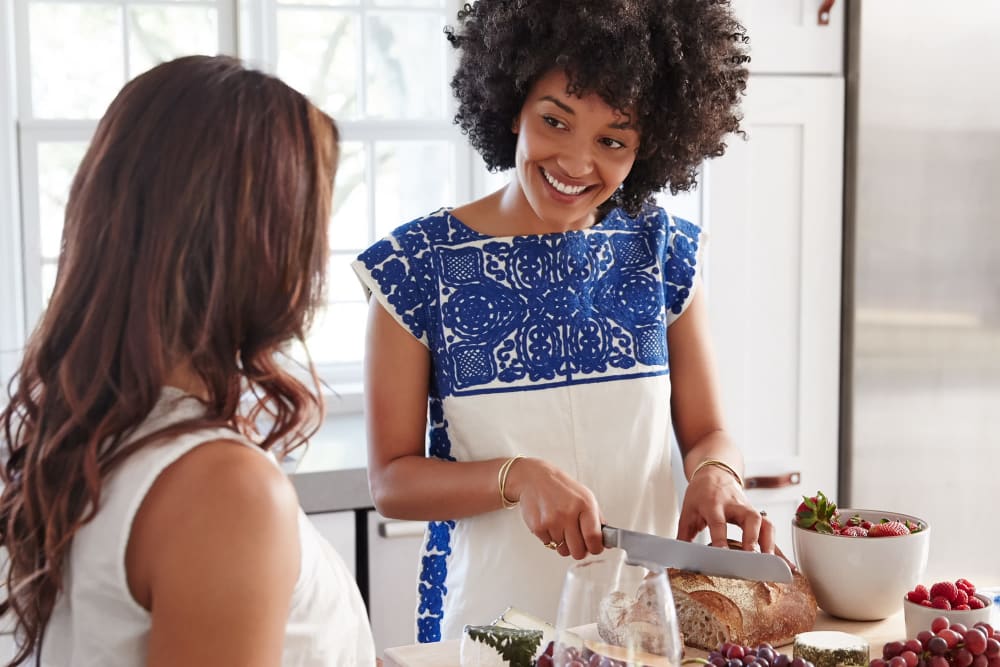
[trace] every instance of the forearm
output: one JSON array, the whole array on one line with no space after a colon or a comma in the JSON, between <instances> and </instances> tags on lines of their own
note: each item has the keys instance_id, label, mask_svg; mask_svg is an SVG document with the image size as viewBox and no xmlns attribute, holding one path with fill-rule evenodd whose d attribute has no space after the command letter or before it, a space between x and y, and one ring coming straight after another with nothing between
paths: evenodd
<instances>
[{"instance_id":1,"label":"forearm","mask_svg":"<svg viewBox=\"0 0 1000 667\"><path fill-rule=\"evenodd\" d=\"M369 473L370 486L376 509L386 517L411 520L442 520L457 519L502 509L498 477L501 467L507 459L502 458L470 462L455 462L412 455L400 457ZM520 459L512 465L508 478L517 466L525 462ZM508 500L516 499L508 492Z\"/></svg>"},{"instance_id":2,"label":"forearm","mask_svg":"<svg viewBox=\"0 0 1000 667\"><path fill-rule=\"evenodd\" d=\"M698 466L709 459L723 462L735 471L742 481L744 474L744 462L742 454L738 447L734 444L728 433L722 429L717 429L706 434L687 447L682 447L683 462L686 478L690 480ZM697 474L702 474L706 468L720 468L716 466L705 466Z\"/></svg>"}]
</instances>

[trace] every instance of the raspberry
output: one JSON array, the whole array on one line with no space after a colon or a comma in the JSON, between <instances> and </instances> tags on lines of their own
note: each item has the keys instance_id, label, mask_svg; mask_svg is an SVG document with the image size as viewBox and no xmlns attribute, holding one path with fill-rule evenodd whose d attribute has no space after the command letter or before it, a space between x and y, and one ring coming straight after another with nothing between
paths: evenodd
<instances>
[{"instance_id":1,"label":"raspberry","mask_svg":"<svg viewBox=\"0 0 1000 667\"><path fill-rule=\"evenodd\" d=\"M974 596L970 596L968 603L970 609L981 609L985 607L984 602L979 598Z\"/></svg>"},{"instance_id":2,"label":"raspberry","mask_svg":"<svg viewBox=\"0 0 1000 667\"><path fill-rule=\"evenodd\" d=\"M868 537L868 532L863 527L857 526L852 525L842 530L841 534L845 536L856 537Z\"/></svg>"},{"instance_id":3,"label":"raspberry","mask_svg":"<svg viewBox=\"0 0 1000 667\"><path fill-rule=\"evenodd\" d=\"M957 588L967 593L970 598L974 595L976 589L974 585L966 579L960 577L955 583Z\"/></svg>"},{"instance_id":4,"label":"raspberry","mask_svg":"<svg viewBox=\"0 0 1000 667\"><path fill-rule=\"evenodd\" d=\"M952 608L949 600L943 596L938 595L933 597L931 601L931 605L933 608L940 609L949 610Z\"/></svg>"},{"instance_id":5,"label":"raspberry","mask_svg":"<svg viewBox=\"0 0 1000 667\"><path fill-rule=\"evenodd\" d=\"M939 582L934 584L933 584L930 590L930 595L932 599L939 596L943 597L951 603L956 601L958 597L958 588L954 583L948 582Z\"/></svg>"},{"instance_id":6,"label":"raspberry","mask_svg":"<svg viewBox=\"0 0 1000 667\"><path fill-rule=\"evenodd\" d=\"M928 599L924 599L926 600L922 600L919 604L926 607L930 607L929 608L933 606L931 601Z\"/></svg>"},{"instance_id":7,"label":"raspberry","mask_svg":"<svg viewBox=\"0 0 1000 667\"><path fill-rule=\"evenodd\" d=\"M959 604L953 607L954 610L961 610L966 611L971 609L970 605L966 604Z\"/></svg>"},{"instance_id":8,"label":"raspberry","mask_svg":"<svg viewBox=\"0 0 1000 667\"><path fill-rule=\"evenodd\" d=\"M956 598L953 602L957 603L957 605L967 605L969 602L969 596L966 591L959 588L956 595Z\"/></svg>"},{"instance_id":9,"label":"raspberry","mask_svg":"<svg viewBox=\"0 0 1000 667\"><path fill-rule=\"evenodd\" d=\"M918 584L913 590L907 593L907 596L910 601L916 603L920 603L925 600L930 600L930 595L928 590L923 584Z\"/></svg>"},{"instance_id":10,"label":"raspberry","mask_svg":"<svg viewBox=\"0 0 1000 667\"><path fill-rule=\"evenodd\" d=\"M868 532L868 537L897 536L906 535L911 534L909 530L901 521L888 521L886 522L872 525Z\"/></svg>"}]
</instances>

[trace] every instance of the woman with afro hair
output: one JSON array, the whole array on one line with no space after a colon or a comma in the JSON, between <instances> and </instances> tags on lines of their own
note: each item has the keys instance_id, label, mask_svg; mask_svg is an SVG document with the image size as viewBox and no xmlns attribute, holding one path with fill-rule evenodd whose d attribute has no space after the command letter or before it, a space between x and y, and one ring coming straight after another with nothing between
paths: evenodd
<instances>
[{"instance_id":1,"label":"woman with afro hair","mask_svg":"<svg viewBox=\"0 0 1000 667\"><path fill-rule=\"evenodd\" d=\"M353 266L371 295L366 358L366 390L370 485L376 508L385 516L429 521L419 571L416 631L421 643L459 637L464 624L488 624L509 604L553 621L568 560L602 552L601 523L689 540L707 526L713 544L725 545L727 522L741 526L744 548L774 551L772 525L750 505L742 489L742 456L724 428L712 364L703 293L699 288L704 240L700 228L653 205L653 194L668 187L672 193L692 189L701 162L724 153L726 135L740 132L739 103L747 82L746 34L725 0L482 0L464 7L446 37L461 54L452 86L459 102L456 120L491 170L513 170L509 185L481 199L408 222L361 254ZM671 473L680 464L690 482L679 509ZM671 434L676 434L683 460L671 461Z\"/></svg>"}]
</instances>

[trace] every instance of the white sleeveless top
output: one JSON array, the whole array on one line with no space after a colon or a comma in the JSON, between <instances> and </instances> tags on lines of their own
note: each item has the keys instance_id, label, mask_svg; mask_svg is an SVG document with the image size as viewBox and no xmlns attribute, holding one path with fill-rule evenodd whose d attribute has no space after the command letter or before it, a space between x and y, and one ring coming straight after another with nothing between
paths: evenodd
<instances>
[{"instance_id":1,"label":"white sleeveless top","mask_svg":"<svg viewBox=\"0 0 1000 667\"><path fill-rule=\"evenodd\" d=\"M45 631L40 663L47 667L139 667L145 664L152 616L133 599L126 578L125 555L133 520L146 494L162 471L201 443L222 439L246 442L238 433L227 429L201 430L143 448L131 455L106 481L98 514L74 536L64 578L64 587ZM315 667L375 665L375 651L365 609L356 584L343 562L300 510L298 520L301 552L300 573L293 592L281 663L282 667ZM180 391L167 386L152 413L136 432L132 440L200 413L201 403Z\"/></svg>"}]
</instances>

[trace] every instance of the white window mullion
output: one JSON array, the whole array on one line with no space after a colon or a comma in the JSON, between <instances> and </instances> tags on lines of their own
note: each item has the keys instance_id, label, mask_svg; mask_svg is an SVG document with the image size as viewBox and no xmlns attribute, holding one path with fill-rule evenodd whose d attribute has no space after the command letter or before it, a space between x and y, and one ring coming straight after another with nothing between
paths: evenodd
<instances>
[{"instance_id":1,"label":"white window mullion","mask_svg":"<svg viewBox=\"0 0 1000 667\"><path fill-rule=\"evenodd\" d=\"M130 51L129 36L130 32L129 27L129 16L127 0L121 0L119 7L122 31L123 60L122 61L124 70L122 80L126 82L131 79L131 69L130 64L131 56Z\"/></svg>"},{"instance_id":2,"label":"white window mullion","mask_svg":"<svg viewBox=\"0 0 1000 667\"><path fill-rule=\"evenodd\" d=\"M23 273L24 303L27 323L28 327L34 327L42 308L41 285L41 251L39 198L38 147L37 139L30 133L22 130L20 137L20 156L19 167L21 190L21 212L24 223L21 227L22 233L22 247L24 259Z\"/></svg>"},{"instance_id":3,"label":"white window mullion","mask_svg":"<svg viewBox=\"0 0 1000 667\"><path fill-rule=\"evenodd\" d=\"M237 23L237 0L219 0L216 5L218 14L218 53L239 57L238 44L239 27Z\"/></svg>"},{"instance_id":4,"label":"white window mullion","mask_svg":"<svg viewBox=\"0 0 1000 667\"><path fill-rule=\"evenodd\" d=\"M16 57L14 50L19 40L15 40L16 12L23 14L23 7L13 7L9 2L0 5L0 314L0 386L5 387L17 368L26 334L22 272L22 252L19 219L19 211L16 120L20 98L15 70ZM6 392L0 392L0 405L4 404Z\"/></svg>"}]
</instances>

